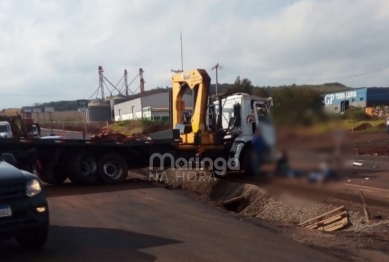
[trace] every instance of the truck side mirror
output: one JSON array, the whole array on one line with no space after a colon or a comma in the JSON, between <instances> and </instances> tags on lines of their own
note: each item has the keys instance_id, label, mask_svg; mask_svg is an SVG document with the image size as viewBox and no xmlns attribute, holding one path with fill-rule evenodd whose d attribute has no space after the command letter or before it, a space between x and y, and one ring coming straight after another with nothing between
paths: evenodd
<instances>
[{"instance_id":1,"label":"truck side mirror","mask_svg":"<svg viewBox=\"0 0 389 262\"><path fill-rule=\"evenodd\" d=\"M16 159L14 155L9 153L3 153L2 156L3 160L9 164L16 167L17 163Z\"/></svg>"}]
</instances>

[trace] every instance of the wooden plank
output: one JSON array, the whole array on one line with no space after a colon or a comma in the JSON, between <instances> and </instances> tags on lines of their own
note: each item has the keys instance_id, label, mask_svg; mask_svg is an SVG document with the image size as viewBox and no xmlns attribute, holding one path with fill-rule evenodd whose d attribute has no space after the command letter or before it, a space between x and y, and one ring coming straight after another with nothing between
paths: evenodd
<instances>
[{"instance_id":1,"label":"wooden plank","mask_svg":"<svg viewBox=\"0 0 389 262\"><path fill-rule=\"evenodd\" d=\"M317 220L326 216L335 212L340 211L344 211L342 210L346 207L345 206L341 206L337 208L328 212L313 218L303 222L298 225L302 226L309 223L310 222Z\"/></svg>"},{"instance_id":2,"label":"wooden plank","mask_svg":"<svg viewBox=\"0 0 389 262\"><path fill-rule=\"evenodd\" d=\"M349 224L348 217L345 217L341 220L326 226L318 228L318 230L328 232L334 231L338 229L340 229L348 225Z\"/></svg>"},{"instance_id":3,"label":"wooden plank","mask_svg":"<svg viewBox=\"0 0 389 262\"><path fill-rule=\"evenodd\" d=\"M317 222L307 227L309 229L315 229L319 227L326 226L337 221L342 219L343 217L347 216L347 212L345 211L339 214L322 221Z\"/></svg>"},{"instance_id":4,"label":"wooden plank","mask_svg":"<svg viewBox=\"0 0 389 262\"><path fill-rule=\"evenodd\" d=\"M337 226L326 229L327 232L331 232L342 228L346 226L348 226L349 222L347 217L346 217L342 219L342 223Z\"/></svg>"},{"instance_id":5,"label":"wooden plank","mask_svg":"<svg viewBox=\"0 0 389 262\"><path fill-rule=\"evenodd\" d=\"M363 208L366 220L368 223L370 220L370 215L367 207L365 201L364 195L362 191L360 191L360 195L363 203Z\"/></svg>"},{"instance_id":6,"label":"wooden plank","mask_svg":"<svg viewBox=\"0 0 389 262\"><path fill-rule=\"evenodd\" d=\"M240 196L236 197L230 199L225 201L224 200L222 204L225 205L226 205L236 202L242 201L244 198L244 196Z\"/></svg>"}]
</instances>

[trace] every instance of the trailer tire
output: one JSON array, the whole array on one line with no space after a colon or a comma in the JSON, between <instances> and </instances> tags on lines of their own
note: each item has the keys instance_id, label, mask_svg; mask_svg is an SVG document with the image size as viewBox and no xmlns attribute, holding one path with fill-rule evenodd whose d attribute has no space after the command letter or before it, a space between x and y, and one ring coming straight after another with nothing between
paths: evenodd
<instances>
[{"instance_id":1,"label":"trailer tire","mask_svg":"<svg viewBox=\"0 0 389 262\"><path fill-rule=\"evenodd\" d=\"M55 168L50 168L42 170L39 171L35 166L33 169L33 174L37 176L44 182L48 184L55 185L60 185L64 183L68 177L66 171L57 169Z\"/></svg>"},{"instance_id":2,"label":"trailer tire","mask_svg":"<svg viewBox=\"0 0 389 262\"><path fill-rule=\"evenodd\" d=\"M80 153L70 158L68 168L69 179L73 184L80 185L86 185L93 184L97 182L97 175L96 177L97 165L96 159L93 154L85 153Z\"/></svg>"},{"instance_id":3,"label":"trailer tire","mask_svg":"<svg viewBox=\"0 0 389 262\"><path fill-rule=\"evenodd\" d=\"M128 175L128 168L126 162L119 156L115 154L110 154L112 155L106 155L101 157L98 162L98 176L99 180L105 184L116 184L121 183L126 180L126 179Z\"/></svg>"}]
</instances>

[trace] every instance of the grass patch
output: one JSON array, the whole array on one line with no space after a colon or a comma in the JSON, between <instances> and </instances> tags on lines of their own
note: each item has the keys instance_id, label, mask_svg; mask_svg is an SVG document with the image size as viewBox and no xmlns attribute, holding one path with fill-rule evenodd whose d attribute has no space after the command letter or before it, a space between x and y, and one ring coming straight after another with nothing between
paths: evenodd
<instances>
[{"instance_id":1,"label":"grass patch","mask_svg":"<svg viewBox=\"0 0 389 262\"><path fill-rule=\"evenodd\" d=\"M160 131L166 130L169 128L168 123L167 121L153 120L127 120L125 121L117 122L113 124L110 125L110 129L117 132L127 135L131 135L148 134Z\"/></svg>"},{"instance_id":2,"label":"grass patch","mask_svg":"<svg viewBox=\"0 0 389 262\"><path fill-rule=\"evenodd\" d=\"M339 122L333 122L329 121L329 122L318 123L309 127L299 127L295 128L300 131L298 132L304 133L308 135L318 135L331 133L338 126L342 127L346 132L354 128L354 132L363 133L370 133L383 132L386 127L386 121L382 119L366 120L355 120L347 119ZM355 130L356 128L363 126L367 126L360 129L363 130Z\"/></svg>"},{"instance_id":3,"label":"grass patch","mask_svg":"<svg viewBox=\"0 0 389 262\"><path fill-rule=\"evenodd\" d=\"M370 124L374 127L376 127L380 125L380 124L384 124L387 122L386 121L381 119L377 120L344 120L343 122L346 128L351 129L353 126L354 128L365 123L369 123Z\"/></svg>"}]
</instances>

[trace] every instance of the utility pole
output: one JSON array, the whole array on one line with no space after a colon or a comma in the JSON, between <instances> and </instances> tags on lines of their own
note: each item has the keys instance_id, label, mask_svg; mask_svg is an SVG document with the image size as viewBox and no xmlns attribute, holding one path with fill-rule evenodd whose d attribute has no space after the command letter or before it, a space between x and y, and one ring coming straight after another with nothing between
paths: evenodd
<instances>
[{"instance_id":1,"label":"utility pole","mask_svg":"<svg viewBox=\"0 0 389 262\"><path fill-rule=\"evenodd\" d=\"M215 70L216 72L216 96L218 93L218 70L223 68L221 67L223 66L218 65L220 64L218 62L213 68L212 66L212 70Z\"/></svg>"},{"instance_id":2,"label":"utility pole","mask_svg":"<svg viewBox=\"0 0 389 262\"><path fill-rule=\"evenodd\" d=\"M346 111L346 97L347 89L345 86L344 93L344 103L343 101L344 104L343 109L343 113L347 112Z\"/></svg>"}]
</instances>

